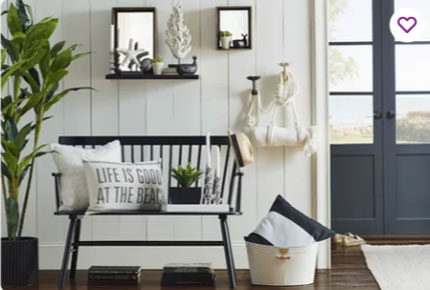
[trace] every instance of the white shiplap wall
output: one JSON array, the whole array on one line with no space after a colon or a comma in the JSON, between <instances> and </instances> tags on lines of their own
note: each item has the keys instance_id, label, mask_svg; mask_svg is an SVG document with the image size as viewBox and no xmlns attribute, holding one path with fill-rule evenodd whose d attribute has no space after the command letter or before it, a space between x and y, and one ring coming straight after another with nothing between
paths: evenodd
<instances>
[{"instance_id":1,"label":"white shiplap wall","mask_svg":"<svg viewBox=\"0 0 430 290\"><path fill-rule=\"evenodd\" d=\"M243 114L250 83L245 76L257 74L264 76L259 84L264 96L269 98L273 95L279 69L277 63L284 60L292 61L291 70L298 81L300 90L297 105L303 124L309 125L311 121L311 41L310 0L183 0L185 22L190 29L193 37L193 49L189 56L197 55L200 79L191 81L171 80L106 80L104 76L109 66L108 60L111 8L115 6L148 6L157 8L158 22L159 54L169 62L175 62L164 42L164 31L173 0L32 0L27 2L32 5L37 20L47 16L60 17L60 23L53 38L54 42L65 39L69 44L80 43L79 51L92 51L91 56L74 63L64 83L63 87L92 86L98 91L83 91L69 95L52 110L54 118L44 124L42 143L54 143L61 134L85 135L204 134L209 131L213 134L225 134L228 128L243 130ZM281 148L258 148L256 163L246 168L243 189L243 216L230 218L230 227L237 268L247 267L243 236L250 232L266 213L277 194L282 194L303 212L312 215L311 160L298 150ZM217 218L168 217L90 217L84 219L82 233L83 239L213 239L220 238ZM25 234L38 236L40 240L40 266L44 269L57 269L60 265L67 224L67 218L53 216L54 206L53 184L50 175L56 169L49 156L37 161L37 171L26 224ZM212 261L217 268L225 267L223 250L219 248L124 248L115 250L106 247L81 249L78 268L85 268L93 264L140 264L147 268L158 268L169 262L185 262ZM215 50L216 26L216 6L253 6L253 50L223 51ZM286 115L282 122L291 123ZM6 232L2 221L2 236Z\"/></svg>"}]
</instances>

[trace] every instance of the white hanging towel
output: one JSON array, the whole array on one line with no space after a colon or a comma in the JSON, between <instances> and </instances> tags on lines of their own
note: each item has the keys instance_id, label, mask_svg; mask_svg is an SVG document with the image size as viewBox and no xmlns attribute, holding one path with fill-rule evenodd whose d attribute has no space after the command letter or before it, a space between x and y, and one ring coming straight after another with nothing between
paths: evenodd
<instances>
[{"instance_id":1,"label":"white hanging towel","mask_svg":"<svg viewBox=\"0 0 430 290\"><path fill-rule=\"evenodd\" d=\"M271 104L269 108L263 108L261 101L261 96L259 90L255 96L250 92L249 98L248 125L253 135L254 144L258 147L275 146L302 147L306 155L310 156L317 151L317 128L314 126L306 127L300 126L295 105L295 97L297 93L297 84L291 73L284 71L279 75L279 82L277 86L276 101ZM294 128L289 128L281 127L276 125L278 109L289 105L292 109L294 122ZM269 125L265 126L259 124L261 112L266 113L272 112L272 119ZM256 117L253 116L255 110Z\"/></svg>"}]
</instances>

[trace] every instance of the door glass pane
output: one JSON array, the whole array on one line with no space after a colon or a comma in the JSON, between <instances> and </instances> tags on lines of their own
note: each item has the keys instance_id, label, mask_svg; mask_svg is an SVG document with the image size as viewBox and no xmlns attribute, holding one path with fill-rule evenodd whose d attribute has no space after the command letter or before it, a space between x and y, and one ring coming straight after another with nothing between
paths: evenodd
<instances>
[{"instance_id":1,"label":"door glass pane","mask_svg":"<svg viewBox=\"0 0 430 290\"><path fill-rule=\"evenodd\" d=\"M328 0L329 33L328 31L329 41L372 41L372 13L371 0Z\"/></svg>"},{"instance_id":2,"label":"door glass pane","mask_svg":"<svg viewBox=\"0 0 430 290\"><path fill-rule=\"evenodd\" d=\"M412 8L417 10L422 14L423 18L427 20L427 24L424 29L423 35L423 39L421 40L430 40L430 22L429 24L430 18L430 1L428 0L395 0L395 9L404 8Z\"/></svg>"},{"instance_id":3,"label":"door glass pane","mask_svg":"<svg viewBox=\"0 0 430 290\"><path fill-rule=\"evenodd\" d=\"M396 45L396 91L414 91L425 90L430 91L430 45Z\"/></svg>"},{"instance_id":4,"label":"door glass pane","mask_svg":"<svg viewBox=\"0 0 430 290\"><path fill-rule=\"evenodd\" d=\"M330 98L329 118L330 122L331 144L369 143L373 143L373 95L335 95L337 96L332 95Z\"/></svg>"},{"instance_id":5,"label":"door glass pane","mask_svg":"<svg viewBox=\"0 0 430 290\"><path fill-rule=\"evenodd\" d=\"M372 52L372 46L368 45L362 46L330 46L329 51L329 69L330 91L373 91Z\"/></svg>"},{"instance_id":6,"label":"door glass pane","mask_svg":"<svg viewBox=\"0 0 430 290\"><path fill-rule=\"evenodd\" d=\"M430 95L396 95L397 129L397 143L430 143Z\"/></svg>"}]
</instances>

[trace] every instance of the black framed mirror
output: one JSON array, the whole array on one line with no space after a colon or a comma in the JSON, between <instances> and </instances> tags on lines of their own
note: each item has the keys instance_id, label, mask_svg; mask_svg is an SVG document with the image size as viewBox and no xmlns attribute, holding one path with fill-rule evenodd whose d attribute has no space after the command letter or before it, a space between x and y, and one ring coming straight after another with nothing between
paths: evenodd
<instances>
[{"instance_id":1,"label":"black framed mirror","mask_svg":"<svg viewBox=\"0 0 430 290\"><path fill-rule=\"evenodd\" d=\"M217 29L217 49L252 49L252 31L251 6L229 6L227 7L217 7L218 20Z\"/></svg>"},{"instance_id":2,"label":"black framed mirror","mask_svg":"<svg viewBox=\"0 0 430 290\"><path fill-rule=\"evenodd\" d=\"M145 63L157 56L157 31L156 8L152 7L114 7L112 10L112 18L115 58L114 63L116 72L127 71L143 71Z\"/></svg>"}]
</instances>

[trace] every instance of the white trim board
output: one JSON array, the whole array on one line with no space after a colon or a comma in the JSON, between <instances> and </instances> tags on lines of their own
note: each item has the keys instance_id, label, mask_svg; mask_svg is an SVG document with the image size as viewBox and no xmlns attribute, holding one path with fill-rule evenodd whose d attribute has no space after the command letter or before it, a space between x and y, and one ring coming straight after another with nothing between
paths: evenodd
<instances>
[{"instance_id":1,"label":"white trim board","mask_svg":"<svg viewBox=\"0 0 430 290\"><path fill-rule=\"evenodd\" d=\"M313 122L318 128L318 153L313 158L313 172L312 176L313 192L313 216L322 224L330 227L331 218L330 203L330 155L329 132L328 97L328 72L327 57L328 53L327 28L327 2L320 0L312 0L311 11L310 11L312 26L311 38L312 48L312 116ZM318 255L317 268L322 269L331 267L330 240L326 240L320 246Z\"/></svg>"},{"instance_id":2,"label":"white trim board","mask_svg":"<svg viewBox=\"0 0 430 290\"><path fill-rule=\"evenodd\" d=\"M189 263L206 262L211 263L213 268L218 269L226 269L224 250L222 246L208 246L160 247L125 247L121 246L115 247L80 247L78 258L78 269L87 269L93 265L139 265L146 269L162 269L165 264L176 262ZM40 270L58 270L60 267L64 250L64 244L41 244L39 248ZM244 243L233 243L232 245L236 269L248 269L248 263L246 251L246 247Z\"/></svg>"},{"instance_id":3,"label":"white trim board","mask_svg":"<svg viewBox=\"0 0 430 290\"><path fill-rule=\"evenodd\" d=\"M213 268L218 269L226 269L226 262L223 246L180 246L182 247L168 246L159 247L153 246L138 246L134 247L116 246L95 247L91 246L79 247L78 262L77 269L87 270L91 265L138 265L143 267L143 269L162 269L166 263L196 263L200 262L211 263ZM40 270L58 270L60 267L64 250L64 245L60 243L51 244L40 244L39 248ZM232 246L234 257L235 269L249 269L245 242L233 242ZM318 243L320 249L323 243Z\"/></svg>"}]
</instances>

